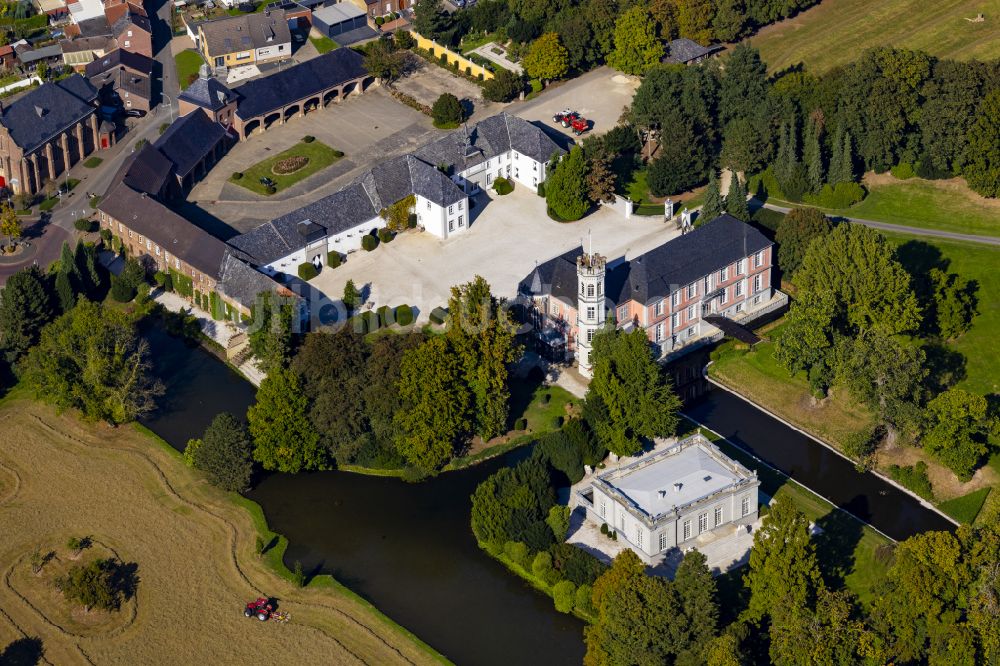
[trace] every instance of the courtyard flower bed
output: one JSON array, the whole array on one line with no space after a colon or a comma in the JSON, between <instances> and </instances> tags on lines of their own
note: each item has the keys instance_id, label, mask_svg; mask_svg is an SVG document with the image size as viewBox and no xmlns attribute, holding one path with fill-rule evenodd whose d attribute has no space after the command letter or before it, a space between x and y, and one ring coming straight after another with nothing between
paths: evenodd
<instances>
[{"instance_id":1,"label":"courtyard flower bed","mask_svg":"<svg viewBox=\"0 0 1000 666\"><path fill-rule=\"evenodd\" d=\"M230 176L229 181L258 194L266 196L280 192L336 162L344 156L342 152L334 149L317 140L309 142L303 141L280 153L257 163L244 171ZM260 179L269 179L265 182L273 183L273 192Z\"/></svg>"}]
</instances>

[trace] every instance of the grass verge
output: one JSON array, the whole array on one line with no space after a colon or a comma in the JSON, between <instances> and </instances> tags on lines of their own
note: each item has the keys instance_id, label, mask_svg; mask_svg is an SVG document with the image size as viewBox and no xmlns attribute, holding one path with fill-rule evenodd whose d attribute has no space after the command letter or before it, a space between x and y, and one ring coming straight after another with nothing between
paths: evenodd
<instances>
[{"instance_id":1,"label":"grass verge","mask_svg":"<svg viewBox=\"0 0 1000 666\"><path fill-rule=\"evenodd\" d=\"M968 524L974 523L988 496L993 489L990 487L985 487L963 496L952 499L941 503L939 507L942 511L961 523Z\"/></svg>"},{"instance_id":2,"label":"grass verge","mask_svg":"<svg viewBox=\"0 0 1000 666\"><path fill-rule=\"evenodd\" d=\"M102 164L103 160L101 157L93 156L84 161L84 167L89 168L95 168L101 164Z\"/></svg>"},{"instance_id":3,"label":"grass verge","mask_svg":"<svg viewBox=\"0 0 1000 666\"><path fill-rule=\"evenodd\" d=\"M268 196L274 193L268 192L267 187L259 181L263 178L270 178L275 184L275 193L283 190L329 166L343 157L343 153L333 149L319 141L301 142L282 152L252 166L244 172L241 178L231 176L229 181L258 194ZM276 174L272 169L277 162L293 157L304 157L309 159L303 167L289 174Z\"/></svg>"},{"instance_id":4,"label":"grass verge","mask_svg":"<svg viewBox=\"0 0 1000 666\"><path fill-rule=\"evenodd\" d=\"M179 85L181 90L186 89L191 82L192 75L196 77L199 73L200 68L204 61L202 57L198 52L191 50L184 50L175 55L175 63Z\"/></svg>"},{"instance_id":5,"label":"grass verge","mask_svg":"<svg viewBox=\"0 0 1000 666\"><path fill-rule=\"evenodd\" d=\"M338 48L338 44L330 38L325 36L314 37L310 35L309 39L320 55L324 54Z\"/></svg>"}]
</instances>

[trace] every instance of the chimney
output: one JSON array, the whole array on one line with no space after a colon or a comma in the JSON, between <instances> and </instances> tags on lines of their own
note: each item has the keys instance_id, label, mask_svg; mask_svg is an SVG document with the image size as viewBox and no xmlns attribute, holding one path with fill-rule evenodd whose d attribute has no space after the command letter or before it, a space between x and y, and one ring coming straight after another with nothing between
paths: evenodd
<instances>
[{"instance_id":1,"label":"chimney","mask_svg":"<svg viewBox=\"0 0 1000 666\"><path fill-rule=\"evenodd\" d=\"M679 482L673 484L673 489L675 493L679 492L682 488L683 484Z\"/></svg>"}]
</instances>

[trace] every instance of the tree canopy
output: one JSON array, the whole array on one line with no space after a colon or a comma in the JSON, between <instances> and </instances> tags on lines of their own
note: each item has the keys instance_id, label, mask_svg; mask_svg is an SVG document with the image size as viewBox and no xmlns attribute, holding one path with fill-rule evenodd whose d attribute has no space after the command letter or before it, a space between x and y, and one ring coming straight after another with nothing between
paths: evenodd
<instances>
[{"instance_id":1,"label":"tree canopy","mask_svg":"<svg viewBox=\"0 0 1000 666\"><path fill-rule=\"evenodd\" d=\"M530 77L539 79L544 81L562 78L567 73L569 66L569 58L567 50L562 44L557 33L551 32L543 35L533 42L524 58L522 63L525 70Z\"/></svg>"},{"instance_id":2,"label":"tree canopy","mask_svg":"<svg viewBox=\"0 0 1000 666\"><path fill-rule=\"evenodd\" d=\"M251 439L245 424L230 413L224 411L214 418L206 430L192 457L194 467L206 472L212 484L227 491L242 492L249 488L253 468Z\"/></svg>"},{"instance_id":3,"label":"tree canopy","mask_svg":"<svg viewBox=\"0 0 1000 666\"><path fill-rule=\"evenodd\" d=\"M636 5L622 14L615 24L614 35L614 50L608 55L608 65L629 75L640 75L658 65L664 54L664 47L657 35L655 25L647 9L641 5Z\"/></svg>"},{"instance_id":4,"label":"tree canopy","mask_svg":"<svg viewBox=\"0 0 1000 666\"><path fill-rule=\"evenodd\" d=\"M302 390L301 380L293 371L279 367L272 370L263 381L257 393L256 403L249 408L247 415L249 431L254 443L253 456L265 469L293 473L303 470L320 469L325 466L326 458L319 442L319 436L308 419L307 413L308 401Z\"/></svg>"},{"instance_id":5,"label":"tree canopy","mask_svg":"<svg viewBox=\"0 0 1000 666\"><path fill-rule=\"evenodd\" d=\"M591 206L588 188L586 160L580 147L575 145L566 156L558 162L545 181L544 187L547 206L560 220L575 221L584 216Z\"/></svg>"}]
</instances>

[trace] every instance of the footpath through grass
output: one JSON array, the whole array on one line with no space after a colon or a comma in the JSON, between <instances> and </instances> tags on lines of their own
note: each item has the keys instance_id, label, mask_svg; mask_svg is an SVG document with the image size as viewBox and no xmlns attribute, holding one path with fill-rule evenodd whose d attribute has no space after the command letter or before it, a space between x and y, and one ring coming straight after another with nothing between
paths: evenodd
<instances>
[{"instance_id":1,"label":"footpath through grass","mask_svg":"<svg viewBox=\"0 0 1000 666\"><path fill-rule=\"evenodd\" d=\"M333 164L345 155L341 152L333 149L319 141L301 142L278 154L261 161L243 172L242 177L231 176L229 181L258 194L267 196L281 191ZM275 173L274 167L279 162L302 156L308 160L304 166L288 174ZM261 178L267 178L274 182L275 192L269 192L268 187L261 182Z\"/></svg>"},{"instance_id":2,"label":"footpath through grass","mask_svg":"<svg viewBox=\"0 0 1000 666\"><path fill-rule=\"evenodd\" d=\"M175 63L180 89L183 90L188 87L192 75L197 76L201 66L204 62L203 58L198 52L191 50L185 50L175 55Z\"/></svg>"},{"instance_id":3,"label":"footpath through grass","mask_svg":"<svg viewBox=\"0 0 1000 666\"><path fill-rule=\"evenodd\" d=\"M926 0L824 0L813 8L795 17L766 27L750 39L772 71L804 62L809 71L817 74L855 60L864 49L877 46L893 46L925 51L937 57L965 60L977 59L986 60L1000 56L1000 41L997 37L996 22L1000 7L995 0L951 0L947 2L933 2ZM981 11L987 20L979 24L970 22Z\"/></svg>"}]
</instances>

